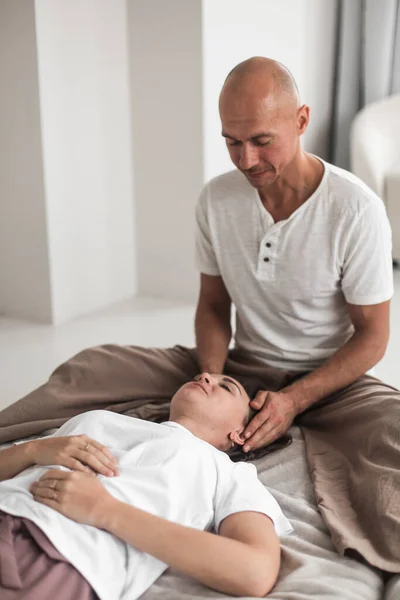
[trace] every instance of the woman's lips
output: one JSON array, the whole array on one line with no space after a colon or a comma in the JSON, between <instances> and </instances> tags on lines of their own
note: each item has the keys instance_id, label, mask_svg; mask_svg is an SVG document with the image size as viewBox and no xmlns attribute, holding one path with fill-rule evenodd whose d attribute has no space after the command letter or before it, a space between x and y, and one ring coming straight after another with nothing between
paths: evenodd
<instances>
[{"instance_id":1,"label":"woman's lips","mask_svg":"<svg viewBox=\"0 0 400 600\"><path fill-rule=\"evenodd\" d=\"M204 393L208 395L206 390L203 385L199 382L190 382L189 385L194 385L201 388Z\"/></svg>"}]
</instances>

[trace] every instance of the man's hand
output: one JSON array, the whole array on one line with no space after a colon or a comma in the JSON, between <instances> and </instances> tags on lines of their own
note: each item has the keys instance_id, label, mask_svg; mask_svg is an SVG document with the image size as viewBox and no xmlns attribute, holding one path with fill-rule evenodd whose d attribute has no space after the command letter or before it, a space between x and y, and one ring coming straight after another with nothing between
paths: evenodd
<instances>
[{"instance_id":1,"label":"man's hand","mask_svg":"<svg viewBox=\"0 0 400 600\"><path fill-rule=\"evenodd\" d=\"M271 443L285 433L291 425L295 417L298 413L295 402L289 393L265 391L259 391L254 399L250 404L251 408L259 410L246 428L244 434L246 442L243 448L245 452L263 447Z\"/></svg>"},{"instance_id":2,"label":"man's hand","mask_svg":"<svg viewBox=\"0 0 400 600\"><path fill-rule=\"evenodd\" d=\"M76 471L68 472L54 469L47 472L36 482L32 484L30 490L35 500L52 508L67 517L80 523L101 528L108 512L112 510L112 506L115 500L106 490L99 479L95 475Z\"/></svg>"}]
</instances>

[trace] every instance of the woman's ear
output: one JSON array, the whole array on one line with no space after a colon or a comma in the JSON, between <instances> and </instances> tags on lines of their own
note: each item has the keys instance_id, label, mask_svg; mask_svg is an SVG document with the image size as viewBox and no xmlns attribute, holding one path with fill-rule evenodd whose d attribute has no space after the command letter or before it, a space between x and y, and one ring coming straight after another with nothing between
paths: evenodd
<instances>
[{"instance_id":1,"label":"woman's ear","mask_svg":"<svg viewBox=\"0 0 400 600\"><path fill-rule=\"evenodd\" d=\"M237 429L231 432L230 432L229 436L228 436L232 443L232 447L236 444L242 446L245 442L246 441L244 437L243 438L244 428L240 429Z\"/></svg>"}]
</instances>

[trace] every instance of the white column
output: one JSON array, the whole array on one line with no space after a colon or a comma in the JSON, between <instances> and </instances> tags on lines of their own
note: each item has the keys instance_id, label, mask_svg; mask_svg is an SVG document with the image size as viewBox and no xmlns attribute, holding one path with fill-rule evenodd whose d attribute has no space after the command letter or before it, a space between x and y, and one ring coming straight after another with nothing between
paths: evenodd
<instances>
[{"instance_id":1,"label":"white column","mask_svg":"<svg viewBox=\"0 0 400 600\"><path fill-rule=\"evenodd\" d=\"M126 5L124 0L36 0L36 19L47 218L53 310L53 322L58 323L80 314L87 313L132 296L136 289L135 268L132 162Z\"/></svg>"},{"instance_id":2,"label":"white column","mask_svg":"<svg viewBox=\"0 0 400 600\"><path fill-rule=\"evenodd\" d=\"M0 311L6 314L42 320L56 324L133 296L136 290L133 189L126 0L35 0L8 0L0 4L0 74L2 85L0 104L2 131L0 138Z\"/></svg>"},{"instance_id":3,"label":"white column","mask_svg":"<svg viewBox=\"0 0 400 600\"><path fill-rule=\"evenodd\" d=\"M203 181L202 96L202 0L128 0L128 17L130 48L135 185L138 284L140 294L162 296L184 300L195 300L199 278L194 268L194 209Z\"/></svg>"}]
</instances>

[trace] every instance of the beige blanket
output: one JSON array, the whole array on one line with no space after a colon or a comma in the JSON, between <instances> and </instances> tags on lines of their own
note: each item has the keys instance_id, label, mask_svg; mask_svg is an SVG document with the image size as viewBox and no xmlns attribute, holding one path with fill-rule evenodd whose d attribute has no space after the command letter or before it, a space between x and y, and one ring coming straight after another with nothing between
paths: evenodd
<instances>
[{"instance_id":1,"label":"beige blanket","mask_svg":"<svg viewBox=\"0 0 400 600\"><path fill-rule=\"evenodd\" d=\"M368 531L372 510L386 511L388 498L379 498L361 471L365 458L365 448L359 451L355 442L367 438L370 452L390 442L393 452L376 465L378 476L393 471L392 459L398 471L397 437L394 445L390 429L387 439L383 438L378 426L383 416L387 432L389 420L382 409L383 403L391 410L400 405L398 392L370 377L364 377L339 394L325 401L298 419L304 436L296 426L292 430L296 440L290 447L255 461L261 479L275 496L294 525L295 533L283 540L284 558L280 580L271 598L290 600L334 598L372 600L381 597L384 583L379 571L354 558L337 556L347 548L355 548L373 564L390 566L387 570L398 572L400 535L392 529L397 527L400 507L391 506L390 538L375 525ZM85 350L59 367L45 384L20 401L0 412L0 443L36 435L50 428L57 427L76 414L97 408L110 410L141 418L161 421L168 418L169 400L178 387L199 372L195 351L177 346L170 349L149 349L108 345ZM294 379L298 374L271 369L242 352L232 350L225 370L232 375L254 375L263 379L267 389L279 389ZM220 596L169 571L145 595L145 599ZM386 485L399 487L393 479ZM389 584L395 589L395 579ZM306 454L303 435L307 444Z\"/></svg>"}]
</instances>

